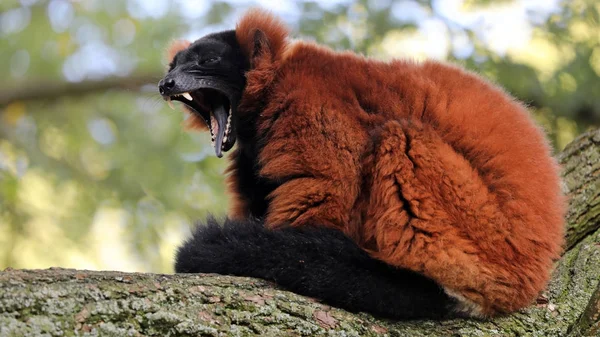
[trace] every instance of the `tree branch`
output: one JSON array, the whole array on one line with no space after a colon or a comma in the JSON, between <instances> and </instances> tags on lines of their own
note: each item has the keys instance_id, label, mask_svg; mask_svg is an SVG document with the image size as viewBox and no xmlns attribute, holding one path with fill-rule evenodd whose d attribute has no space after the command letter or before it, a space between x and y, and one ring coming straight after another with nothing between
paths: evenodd
<instances>
[{"instance_id":1,"label":"tree branch","mask_svg":"<svg viewBox=\"0 0 600 337\"><path fill-rule=\"evenodd\" d=\"M597 288L593 294L584 312L580 317L578 321L571 330L570 336L574 337L583 336L600 336L600 283Z\"/></svg>"},{"instance_id":2,"label":"tree branch","mask_svg":"<svg viewBox=\"0 0 600 337\"><path fill-rule=\"evenodd\" d=\"M372 336L384 334L398 336L564 336L597 336L600 329L600 226L596 216L600 199L600 170L598 156L600 152L600 129L578 137L559 157L564 166L565 190L570 196L567 242L570 247L558 263L549 286L536 304L518 313L490 320L459 319L440 322L429 321L395 322L380 320L366 314L354 314L318 303L311 299L282 290L267 282L255 279L214 275L164 275L110 272L96 272L58 269L42 270L6 270L0 274L0 335L81 335L222 336L236 335L297 336Z\"/></svg>"},{"instance_id":3,"label":"tree branch","mask_svg":"<svg viewBox=\"0 0 600 337\"><path fill-rule=\"evenodd\" d=\"M563 168L564 193L569 196L569 208L567 216L568 223L566 235L567 247L570 248L588 234L600 228L600 181L599 177L600 167L600 128L581 135L568 145L558 157L559 162Z\"/></svg>"},{"instance_id":4,"label":"tree branch","mask_svg":"<svg viewBox=\"0 0 600 337\"><path fill-rule=\"evenodd\" d=\"M138 90L140 86L148 84L156 84L162 75L158 73L154 74L137 74L127 77L108 77L101 80L88 80L80 82L65 82L49 81L45 80L41 81L30 81L17 87L4 89L0 93L0 106L4 106L16 101L43 100L51 100L66 96L80 96L84 95L112 89L131 90Z\"/></svg>"}]
</instances>

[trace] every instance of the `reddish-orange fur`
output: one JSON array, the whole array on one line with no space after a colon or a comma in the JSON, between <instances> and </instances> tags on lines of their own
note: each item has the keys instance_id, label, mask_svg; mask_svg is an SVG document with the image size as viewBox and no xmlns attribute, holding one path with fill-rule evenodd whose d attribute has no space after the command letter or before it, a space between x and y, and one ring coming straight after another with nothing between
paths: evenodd
<instances>
[{"instance_id":1,"label":"reddish-orange fur","mask_svg":"<svg viewBox=\"0 0 600 337\"><path fill-rule=\"evenodd\" d=\"M348 52L340 53L306 42L288 42L286 26L266 13L254 10L242 18L236 32L239 42L252 58L255 32L262 31L270 46L253 59L239 113L251 113L260 108L259 133L265 140L259 159L261 176L283 182L271 195L266 222L272 228L318 224L339 229L354 239L375 257L393 265L418 271L434 279L450 293L474 305L478 314L489 315L513 311L528 305L545 286L554 260L559 256L563 238L564 201L560 191L558 169L542 131L534 123L525 108L493 84L453 66L436 62L416 63L402 60L386 63L364 58ZM230 187L234 200L232 216L243 217L248 214L234 182ZM231 183L240 169L232 165L229 170Z\"/></svg>"},{"instance_id":2,"label":"reddish-orange fur","mask_svg":"<svg viewBox=\"0 0 600 337\"><path fill-rule=\"evenodd\" d=\"M177 53L183 50L184 50L190 46L191 42L186 40L176 40L171 42L171 43L167 49L167 56L169 60L171 60L175 57Z\"/></svg>"},{"instance_id":3,"label":"reddish-orange fur","mask_svg":"<svg viewBox=\"0 0 600 337\"><path fill-rule=\"evenodd\" d=\"M270 52L266 51L260 56L273 59L280 58L283 54L286 43L286 39L289 33L288 29L281 20L259 9L252 9L247 12L242 20L236 25L236 36L245 54L249 57L255 54L256 34L260 34L261 43L267 44Z\"/></svg>"}]
</instances>

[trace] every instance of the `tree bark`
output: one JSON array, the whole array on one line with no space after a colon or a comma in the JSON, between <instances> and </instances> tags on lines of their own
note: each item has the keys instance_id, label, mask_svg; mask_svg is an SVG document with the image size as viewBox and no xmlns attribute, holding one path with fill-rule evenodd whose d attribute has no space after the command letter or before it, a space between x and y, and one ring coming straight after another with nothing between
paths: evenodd
<instances>
[{"instance_id":1,"label":"tree bark","mask_svg":"<svg viewBox=\"0 0 600 337\"><path fill-rule=\"evenodd\" d=\"M531 307L511 315L490 320L458 319L439 322L431 321L396 322L377 319L367 314L355 314L321 304L314 300L279 289L273 284L256 279L215 275L165 275L68 270L62 269L36 270L6 270L0 273L0 336L46 335L51 336L75 335L142 336L242 336L253 335L276 336L372 336L377 335L400 336L600 336L600 129L580 136L557 157L563 166L564 190L570 197L570 209L567 216L566 252L558 262L551 281L547 289Z\"/></svg>"}]
</instances>

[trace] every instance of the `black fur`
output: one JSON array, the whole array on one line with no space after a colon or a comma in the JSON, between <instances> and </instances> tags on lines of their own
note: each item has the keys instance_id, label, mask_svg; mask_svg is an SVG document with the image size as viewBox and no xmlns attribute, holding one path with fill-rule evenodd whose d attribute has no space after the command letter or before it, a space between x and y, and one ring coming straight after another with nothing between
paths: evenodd
<instances>
[{"instance_id":1,"label":"black fur","mask_svg":"<svg viewBox=\"0 0 600 337\"><path fill-rule=\"evenodd\" d=\"M240 194L240 198L246 202L249 215L254 218L264 218L267 212L269 204L268 195L277 188L280 184L262 177L258 173L258 166L255 146L247 145L240 140L238 146L238 150L229 157L233 161L238 169L237 174L235 175L238 193ZM240 129L244 128L246 124L240 124Z\"/></svg>"},{"instance_id":2,"label":"black fur","mask_svg":"<svg viewBox=\"0 0 600 337\"><path fill-rule=\"evenodd\" d=\"M240 221L226 220L222 226L210 217L207 224L199 225L194 234L178 251L175 268L177 273L213 273L254 277L270 280L296 293L321 299L326 303L355 312L364 311L383 317L399 319L438 318L448 317L456 303L432 280L408 270L397 269L371 257L339 231L320 227L284 228L276 230L268 230L258 221Z\"/></svg>"},{"instance_id":3,"label":"black fur","mask_svg":"<svg viewBox=\"0 0 600 337\"><path fill-rule=\"evenodd\" d=\"M207 35L197 40L187 48L177 53L169 65L169 70L161 82L171 79L175 81L175 86L165 92L160 92L164 96L169 96L175 93L187 92L200 88L199 81L208 80L211 84L206 84L202 88L211 88L223 92L231 102L233 109L237 107L246 83L245 73L249 68L249 64L236 39L234 30L221 32Z\"/></svg>"}]
</instances>

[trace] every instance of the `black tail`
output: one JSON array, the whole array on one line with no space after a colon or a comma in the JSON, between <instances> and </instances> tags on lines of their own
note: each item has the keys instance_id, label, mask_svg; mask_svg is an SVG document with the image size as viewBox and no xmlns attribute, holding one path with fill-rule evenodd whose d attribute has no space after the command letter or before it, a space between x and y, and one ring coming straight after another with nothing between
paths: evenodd
<instances>
[{"instance_id":1,"label":"black tail","mask_svg":"<svg viewBox=\"0 0 600 337\"><path fill-rule=\"evenodd\" d=\"M355 312L364 311L378 316L399 319L440 318L449 317L456 301L445 294L441 287L432 280L408 270L397 269L371 257L339 231L325 228L310 227L267 230L257 221L240 221L226 220L222 227L213 219L209 219L206 225L199 225L192 237L178 251L175 269L177 273L213 273L254 277L270 280L296 293L320 299L325 303Z\"/></svg>"}]
</instances>

